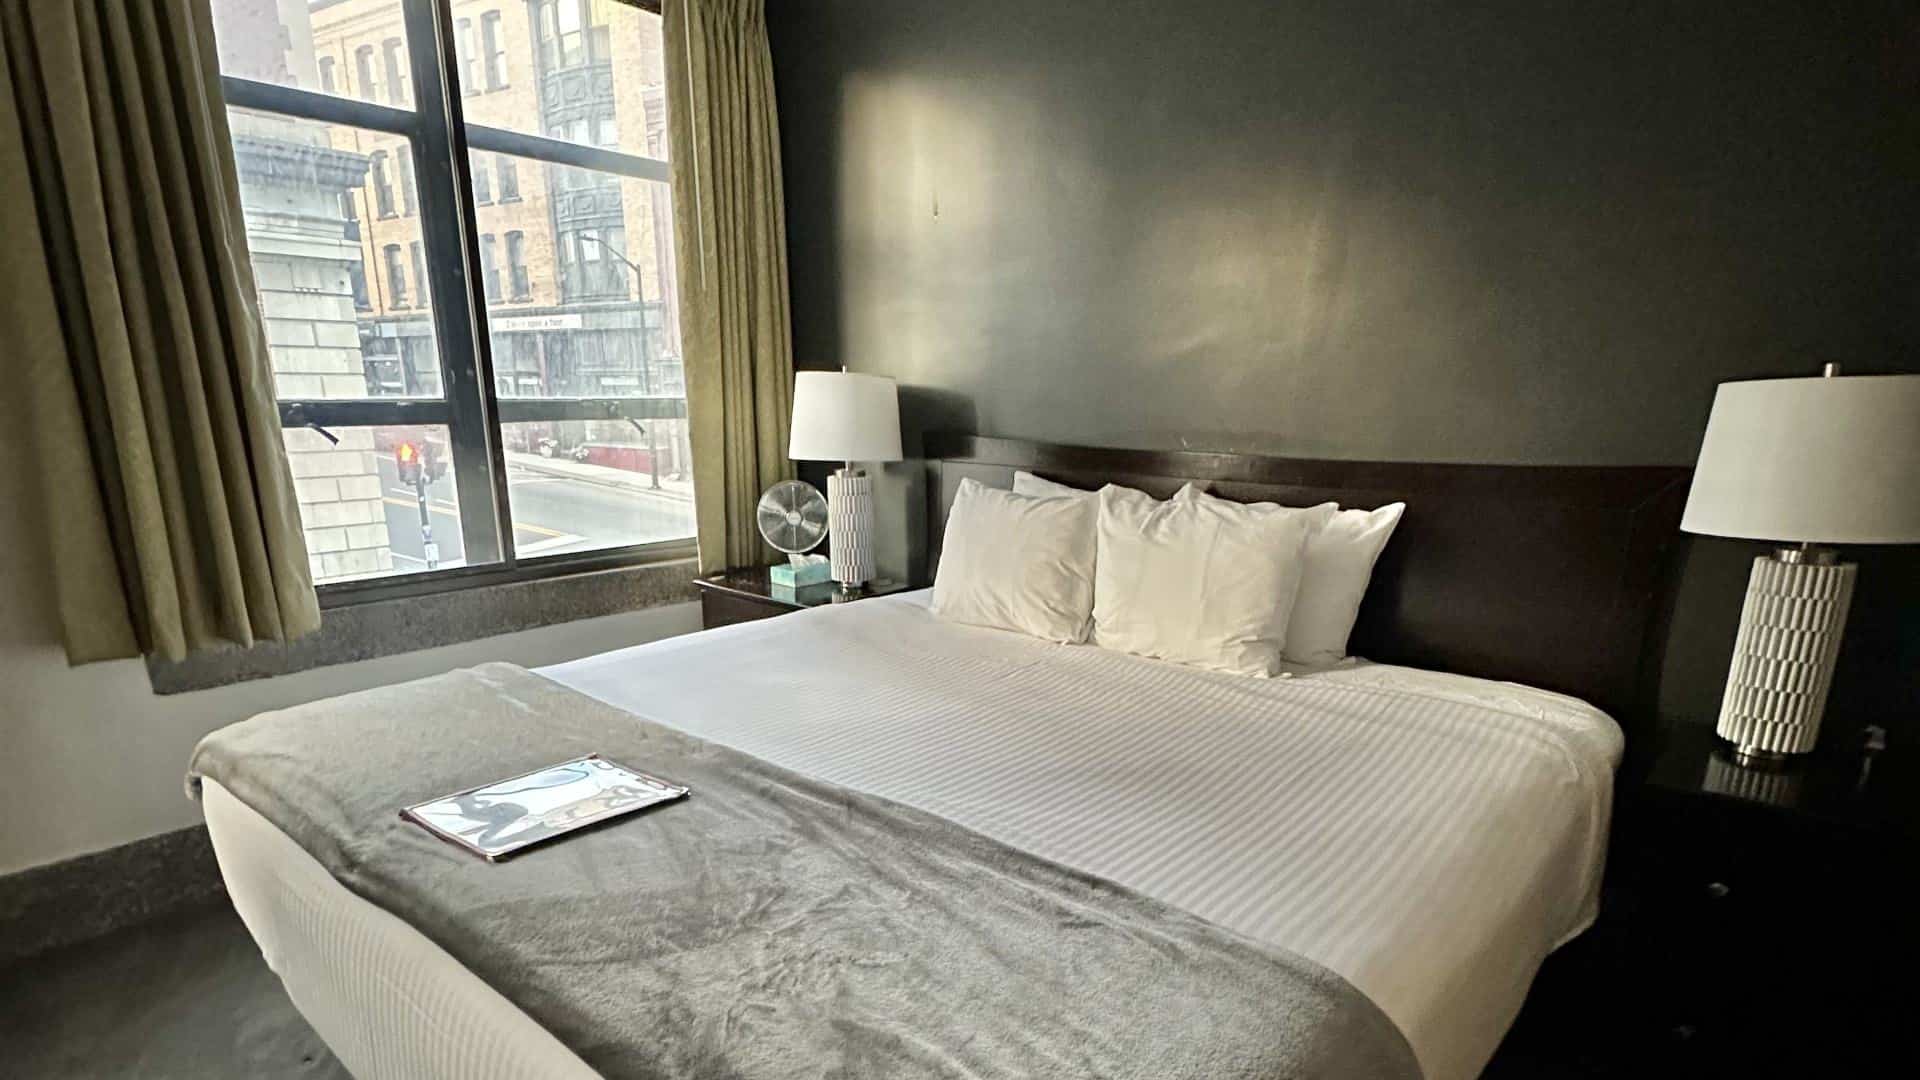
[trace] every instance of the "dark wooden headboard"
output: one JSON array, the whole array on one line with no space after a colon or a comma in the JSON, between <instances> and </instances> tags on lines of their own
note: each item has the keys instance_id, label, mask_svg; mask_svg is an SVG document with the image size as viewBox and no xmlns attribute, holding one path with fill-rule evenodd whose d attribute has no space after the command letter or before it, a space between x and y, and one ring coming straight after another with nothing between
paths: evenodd
<instances>
[{"instance_id":1,"label":"dark wooden headboard","mask_svg":"<svg viewBox=\"0 0 1920 1080\"><path fill-rule=\"evenodd\" d=\"M947 514L962 478L1006 488L1016 468L1087 489L1113 482L1165 497L1190 481L1223 498L1306 506L1329 500L1364 509L1403 500L1408 509L1376 568L1349 650L1374 660L1523 683L1585 698L1633 728L1646 713L1655 666L1644 661L1664 604L1660 595L1691 470L1685 468L1491 465L1310 460L1236 454L1088 448L946 433L925 436L925 454L937 476L930 483L929 569L936 567Z\"/></svg>"}]
</instances>

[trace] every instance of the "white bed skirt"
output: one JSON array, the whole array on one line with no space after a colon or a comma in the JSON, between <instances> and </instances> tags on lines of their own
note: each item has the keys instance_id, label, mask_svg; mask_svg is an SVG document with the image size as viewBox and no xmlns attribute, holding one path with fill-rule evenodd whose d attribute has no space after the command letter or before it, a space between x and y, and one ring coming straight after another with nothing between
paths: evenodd
<instances>
[{"instance_id":1,"label":"white bed skirt","mask_svg":"<svg viewBox=\"0 0 1920 1080\"><path fill-rule=\"evenodd\" d=\"M297 843L214 781L203 780L203 812L230 898L272 970L280 977L296 1007L354 1076L363 1080L590 1078L598 1075L546 1030L411 925L352 893Z\"/></svg>"}]
</instances>

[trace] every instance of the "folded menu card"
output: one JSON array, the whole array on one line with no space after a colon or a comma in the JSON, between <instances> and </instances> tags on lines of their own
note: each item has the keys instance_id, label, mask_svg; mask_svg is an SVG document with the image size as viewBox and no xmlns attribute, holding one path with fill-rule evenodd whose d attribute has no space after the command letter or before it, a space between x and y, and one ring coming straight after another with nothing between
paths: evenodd
<instances>
[{"instance_id":1,"label":"folded menu card","mask_svg":"<svg viewBox=\"0 0 1920 1080\"><path fill-rule=\"evenodd\" d=\"M491 861L498 861L534 845L560 837L578 829L689 795L689 789L627 768L594 754L405 808L400 815L440 837Z\"/></svg>"}]
</instances>

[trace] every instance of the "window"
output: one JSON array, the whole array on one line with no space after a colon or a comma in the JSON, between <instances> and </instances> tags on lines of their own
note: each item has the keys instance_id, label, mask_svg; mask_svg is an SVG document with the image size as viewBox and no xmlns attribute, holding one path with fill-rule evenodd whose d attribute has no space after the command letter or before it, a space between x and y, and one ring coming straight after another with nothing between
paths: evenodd
<instances>
[{"instance_id":1,"label":"window","mask_svg":"<svg viewBox=\"0 0 1920 1080\"><path fill-rule=\"evenodd\" d=\"M370 177L373 188L376 211L379 217L390 218L395 216L393 189L387 168L388 156L386 151L374 151L370 156Z\"/></svg>"},{"instance_id":2,"label":"window","mask_svg":"<svg viewBox=\"0 0 1920 1080\"><path fill-rule=\"evenodd\" d=\"M489 302L499 302L502 298L502 284L496 249L496 239L493 233L481 236L481 262L485 292Z\"/></svg>"},{"instance_id":3,"label":"window","mask_svg":"<svg viewBox=\"0 0 1920 1080\"><path fill-rule=\"evenodd\" d=\"M473 22L469 17L457 20L457 53L460 83L468 95L480 93L482 87L478 75L479 56Z\"/></svg>"},{"instance_id":4,"label":"window","mask_svg":"<svg viewBox=\"0 0 1920 1080\"><path fill-rule=\"evenodd\" d=\"M586 21L582 9L582 0L558 0L558 39L559 67L572 67L585 63L588 58L586 52L585 25Z\"/></svg>"},{"instance_id":5,"label":"window","mask_svg":"<svg viewBox=\"0 0 1920 1080\"><path fill-rule=\"evenodd\" d=\"M397 38L388 38L383 45L388 102L395 106L405 106L411 102L408 83L407 66L403 42Z\"/></svg>"},{"instance_id":6,"label":"window","mask_svg":"<svg viewBox=\"0 0 1920 1080\"><path fill-rule=\"evenodd\" d=\"M358 580L408 574L407 591L489 580L494 571L537 572L589 554L596 563L685 554L693 531L689 452L674 296L666 150L626 142L657 134L665 94L659 17L624 4L577 0L517 4L472 0L466 22L408 18L408 12L441 7L386 0L331 3L210 0L273 374L316 581L331 594L394 595L386 585ZM564 81L534 80L551 91L464 98L460 90L504 87L511 54L533 60L535 76L576 68ZM472 191L454 191L456 124L464 124ZM395 456L405 444L430 464L418 484L400 475ZM522 11L532 14L532 42L520 37ZM447 578L430 575L460 566L477 572Z\"/></svg>"},{"instance_id":7,"label":"window","mask_svg":"<svg viewBox=\"0 0 1920 1080\"><path fill-rule=\"evenodd\" d=\"M525 233L516 229L506 234L506 249L511 281L511 298L515 301L525 301L530 299L531 288L529 275L525 260Z\"/></svg>"},{"instance_id":8,"label":"window","mask_svg":"<svg viewBox=\"0 0 1920 1080\"><path fill-rule=\"evenodd\" d=\"M347 264L350 289L355 309L359 311L371 310L372 305L367 289L367 284L363 263L356 260Z\"/></svg>"},{"instance_id":9,"label":"window","mask_svg":"<svg viewBox=\"0 0 1920 1080\"><path fill-rule=\"evenodd\" d=\"M321 57L318 61L318 75L321 91L328 93L337 93L336 80L336 63L333 57Z\"/></svg>"},{"instance_id":10,"label":"window","mask_svg":"<svg viewBox=\"0 0 1920 1080\"><path fill-rule=\"evenodd\" d=\"M429 280L426 270L423 245L421 241L411 241L410 246L410 262L414 280L418 289L419 306L424 308L430 306L431 302Z\"/></svg>"},{"instance_id":11,"label":"window","mask_svg":"<svg viewBox=\"0 0 1920 1080\"><path fill-rule=\"evenodd\" d=\"M501 27L501 12L491 11L483 14L481 21L483 43L486 59L487 90L500 90L508 85L507 55Z\"/></svg>"},{"instance_id":12,"label":"window","mask_svg":"<svg viewBox=\"0 0 1920 1080\"><path fill-rule=\"evenodd\" d=\"M359 95L361 99L369 102L377 100L379 89L375 72L374 57L374 48L370 45L364 45L355 50L356 73L359 85Z\"/></svg>"},{"instance_id":13,"label":"window","mask_svg":"<svg viewBox=\"0 0 1920 1080\"><path fill-rule=\"evenodd\" d=\"M411 155L403 152L397 155L397 161L402 202L404 214L410 216L417 212L417 198L413 166Z\"/></svg>"},{"instance_id":14,"label":"window","mask_svg":"<svg viewBox=\"0 0 1920 1080\"><path fill-rule=\"evenodd\" d=\"M535 8L536 16L537 51L542 69L548 71L557 69L560 65L557 18L557 0L538 0Z\"/></svg>"},{"instance_id":15,"label":"window","mask_svg":"<svg viewBox=\"0 0 1920 1080\"><path fill-rule=\"evenodd\" d=\"M560 267L560 290L564 297L573 299L628 298L628 269L635 267L626 250L626 231L622 225L607 223L600 227L585 227L563 234L558 252Z\"/></svg>"},{"instance_id":16,"label":"window","mask_svg":"<svg viewBox=\"0 0 1920 1080\"><path fill-rule=\"evenodd\" d=\"M389 303L392 307L401 308L409 307L404 264L402 263L401 248L398 244L388 244L383 249L385 260L385 270L388 280Z\"/></svg>"},{"instance_id":17,"label":"window","mask_svg":"<svg viewBox=\"0 0 1920 1080\"><path fill-rule=\"evenodd\" d=\"M627 293L626 237L624 227L616 225L605 230L601 237L602 255L602 288L609 294L625 298Z\"/></svg>"},{"instance_id":18,"label":"window","mask_svg":"<svg viewBox=\"0 0 1920 1080\"><path fill-rule=\"evenodd\" d=\"M476 203L488 204L493 202L492 187L487 161L484 156L474 151L470 156L470 174L472 178Z\"/></svg>"}]
</instances>

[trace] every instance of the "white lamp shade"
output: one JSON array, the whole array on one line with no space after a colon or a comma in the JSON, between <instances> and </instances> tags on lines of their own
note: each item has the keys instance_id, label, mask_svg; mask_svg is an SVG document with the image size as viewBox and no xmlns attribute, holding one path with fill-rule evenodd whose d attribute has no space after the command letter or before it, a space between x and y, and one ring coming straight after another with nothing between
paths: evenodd
<instances>
[{"instance_id":1,"label":"white lamp shade","mask_svg":"<svg viewBox=\"0 0 1920 1080\"><path fill-rule=\"evenodd\" d=\"M1681 525L1689 533L1770 541L1833 544L1920 543L1920 374L1776 379L1726 383L1718 388Z\"/></svg>"},{"instance_id":2,"label":"white lamp shade","mask_svg":"<svg viewBox=\"0 0 1920 1080\"><path fill-rule=\"evenodd\" d=\"M902 459L896 382L888 377L846 372L803 371L796 373L789 453L792 460L848 461L896 461Z\"/></svg>"}]
</instances>

